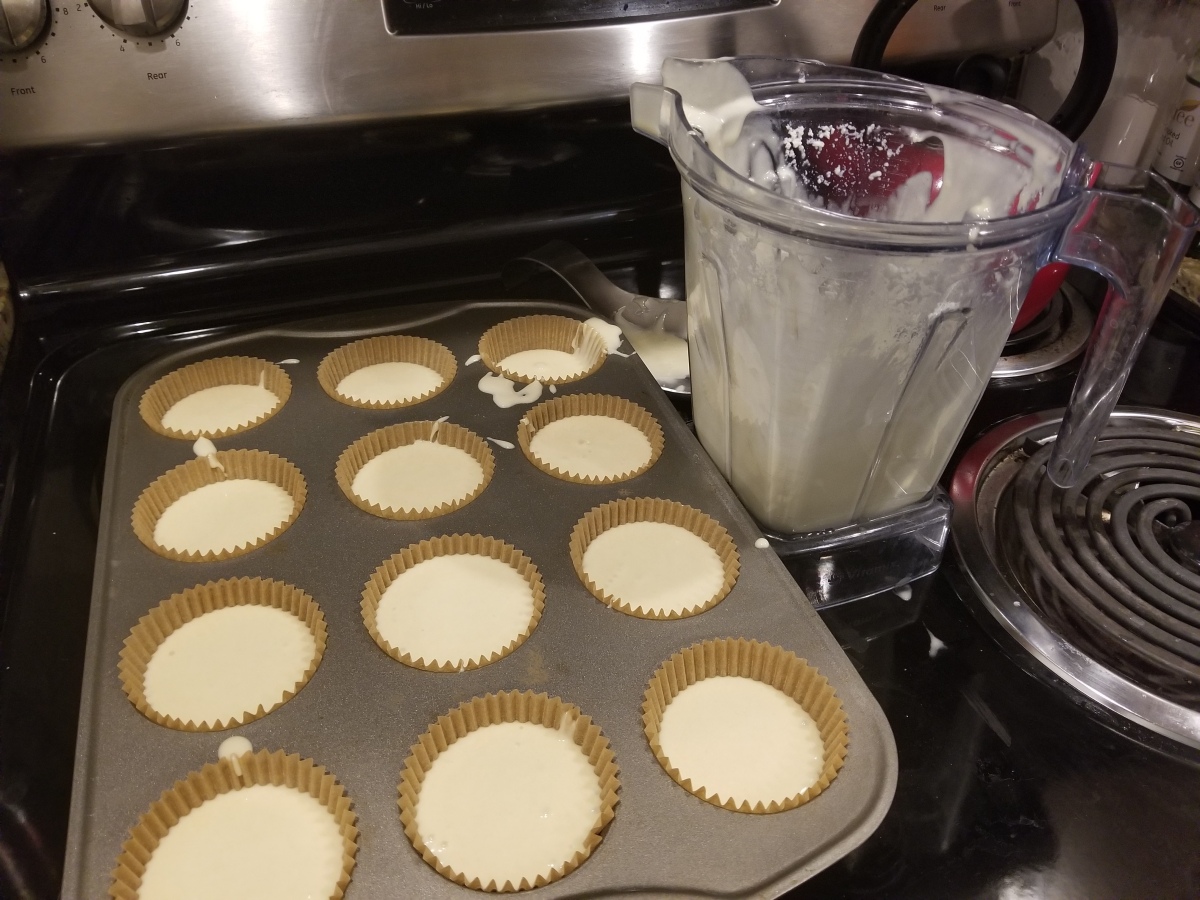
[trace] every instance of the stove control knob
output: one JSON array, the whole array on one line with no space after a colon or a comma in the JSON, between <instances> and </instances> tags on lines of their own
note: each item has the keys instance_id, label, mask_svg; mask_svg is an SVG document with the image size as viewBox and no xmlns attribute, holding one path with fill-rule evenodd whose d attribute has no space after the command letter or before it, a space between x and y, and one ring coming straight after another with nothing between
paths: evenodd
<instances>
[{"instance_id":1,"label":"stove control knob","mask_svg":"<svg viewBox=\"0 0 1200 900\"><path fill-rule=\"evenodd\" d=\"M12 52L22 50L33 44L42 33L48 20L48 11L47 0L0 0L0 53Z\"/></svg>"},{"instance_id":2,"label":"stove control knob","mask_svg":"<svg viewBox=\"0 0 1200 900\"><path fill-rule=\"evenodd\" d=\"M88 0L90 6L105 23L117 30L138 37L149 37L167 32L179 22L186 7L187 0Z\"/></svg>"}]
</instances>

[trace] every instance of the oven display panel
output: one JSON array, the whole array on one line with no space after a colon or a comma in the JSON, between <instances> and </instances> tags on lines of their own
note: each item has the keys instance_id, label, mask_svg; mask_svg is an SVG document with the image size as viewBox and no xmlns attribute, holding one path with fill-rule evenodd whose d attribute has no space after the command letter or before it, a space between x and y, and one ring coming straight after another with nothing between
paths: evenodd
<instances>
[{"instance_id":1,"label":"oven display panel","mask_svg":"<svg viewBox=\"0 0 1200 900\"><path fill-rule=\"evenodd\" d=\"M386 27L394 34L437 34L593 25L657 18L674 18L771 6L776 0L383 0Z\"/></svg>"}]
</instances>

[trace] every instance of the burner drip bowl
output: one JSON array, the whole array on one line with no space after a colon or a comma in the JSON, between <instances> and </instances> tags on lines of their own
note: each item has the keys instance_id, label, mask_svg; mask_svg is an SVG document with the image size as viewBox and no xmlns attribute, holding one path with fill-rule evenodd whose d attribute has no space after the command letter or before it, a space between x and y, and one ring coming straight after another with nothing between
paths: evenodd
<instances>
[{"instance_id":1,"label":"burner drip bowl","mask_svg":"<svg viewBox=\"0 0 1200 900\"><path fill-rule=\"evenodd\" d=\"M1041 664L1062 683L1121 717L1200 751L1200 574L1195 567L1200 526L1200 418L1146 408L1118 408L1112 413L1079 486L1064 491L1048 481L1044 468L1063 416L1061 409L1037 413L999 424L966 450L952 477L951 563L944 572L959 596L984 626L998 625L1018 645L1017 656Z\"/></svg>"},{"instance_id":2,"label":"burner drip bowl","mask_svg":"<svg viewBox=\"0 0 1200 900\"><path fill-rule=\"evenodd\" d=\"M1044 468L1053 444L1025 443L1028 457L1001 496L997 511L997 544L1005 575L1018 583L1046 624L1089 656L1162 697L1200 711L1200 576L1197 572L1197 528L1192 515L1200 510L1200 436L1182 431L1116 426L1104 431L1082 482L1075 488L1063 490L1050 483Z\"/></svg>"}]
</instances>

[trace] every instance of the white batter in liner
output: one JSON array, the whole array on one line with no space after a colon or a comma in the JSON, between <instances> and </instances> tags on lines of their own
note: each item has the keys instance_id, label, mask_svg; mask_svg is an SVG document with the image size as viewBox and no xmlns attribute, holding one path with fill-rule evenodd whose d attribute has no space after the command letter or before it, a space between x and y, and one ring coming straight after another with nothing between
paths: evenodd
<instances>
[{"instance_id":1,"label":"white batter in liner","mask_svg":"<svg viewBox=\"0 0 1200 900\"><path fill-rule=\"evenodd\" d=\"M504 561L477 554L454 554L427 559L400 573L382 594L376 614L376 629L391 646L428 665L452 664L458 666L499 653L527 631L536 608L533 591L527 579Z\"/></svg>"},{"instance_id":2,"label":"white batter in liner","mask_svg":"<svg viewBox=\"0 0 1200 900\"><path fill-rule=\"evenodd\" d=\"M317 651L316 639L303 621L285 610L259 605L229 606L200 615L170 634L154 652L147 664L142 685L148 703L157 713L195 724L226 722L257 711L260 705L267 711L282 701L304 676Z\"/></svg>"},{"instance_id":3,"label":"white batter in liner","mask_svg":"<svg viewBox=\"0 0 1200 900\"><path fill-rule=\"evenodd\" d=\"M440 388L445 380L441 374L426 366L409 362L392 361L365 366L350 373L338 383L336 389L339 394L360 402L395 403L406 403Z\"/></svg>"},{"instance_id":4,"label":"white batter in liner","mask_svg":"<svg viewBox=\"0 0 1200 900\"><path fill-rule=\"evenodd\" d=\"M584 552L582 559L582 569L595 585L626 605L658 614L683 613L708 603L723 587L725 575L723 563L714 549L700 537L680 526L658 522L629 522L606 530L593 539Z\"/></svg>"},{"instance_id":5,"label":"white batter in liner","mask_svg":"<svg viewBox=\"0 0 1200 900\"><path fill-rule=\"evenodd\" d=\"M653 453L650 441L640 429L624 421L606 415L574 415L547 423L530 440L530 452L545 464L575 477L616 478L638 469L648 463Z\"/></svg>"},{"instance_id":6,"label":"white batter in liner","mask_svg":"<svg viewBox=\"0 0 1200 900\"><path fill-rule=\"evenodd\" d=\"M594 357L589 348L579 347L572 353L546 348L539 348L520 351L509 355L498 361L501 368L530 380L543 380L563 378L573 378L586 372L594 363Z\"/></svg>"},{"instance_id":7,"label":"white batter in liner","mask_svg":"<svg viewBox=\"0 0 1200 900\"><path fill-rule=\"evenodd\" d=\"M708 794L751 804L781 802L806 790L820 778L824 764L824 747L816 722L793 698L768 684L740 676L714 676L689 685L672 700L664 712L658 738L664 757L696 788L703 787Z\"/></svg>"},{"instance_id":8,"label":"white batter in liner","mask_svg":"<svg viewBox=\"0 0 1200 900\"><path fill-rule=\"evenodd\" d=\"M462 500L476 490L484 480L484 472L478 461L464 450L430 441L422 440L388 450L367 461L353 478L352 490L360 498L386 509L399 510L432 510L442 505Z\"/></svg>"},{"instance_id":9,"label":"white batter in liner","mask_svg":"<svg viewBox=\"0 0 1200 900\"><path fill-rule=\"evenodd\" d=\"M586 841L601 813L601 792L596 772L570 734L575 722L567 717L558 731L538 724L518 722L492 724L461 737L438 756L427 772L416 803L416 826L427 848L445 865L486 885L493 880L501 888L507 880L516 888L524 877L532 884L539 875L547 877L584 849Z\"/></svg>"},{"instance_id":10,"label":"white batter in liner","mask_svg":"<svg viewBox=\"0 0 1200 900\"><path fill-rule=\"evenodd\" d=\"M214 434L223 430L244 426L269 413L279 404L279 397L262 385L225 384L199 390L175 402L162 416L161 424L165 427L191 434Z\"/></svg>"},{"instance_id":11,"label":"white batter in liner","mask_svg":"<svg viewBox=\"0 0 1200 900\"><path fill-rule=\"evenodd\" d=\"M140 900L291 900L302 898L325 900L333 895L343 870L343 841L336 820L320 801L298 790L279 785L256 785L217 795L186 814L164 836L147 863L138 895Z\"/></svg>"},{"instance_id":12,"label":"white batter in liner","mask_svg":"<svg viewBox=\"0 0 1200 900\"><path fill-rule=\"evenodd\" d=\"M265 538L289 519L295 506L295 500L289 492L275 484L257 479L229 479L202 486L178 498L166 509L155 524L153 538L158 545L177 552L189 552L201 554L231 551Z\"/></svg>"}]
</instances>

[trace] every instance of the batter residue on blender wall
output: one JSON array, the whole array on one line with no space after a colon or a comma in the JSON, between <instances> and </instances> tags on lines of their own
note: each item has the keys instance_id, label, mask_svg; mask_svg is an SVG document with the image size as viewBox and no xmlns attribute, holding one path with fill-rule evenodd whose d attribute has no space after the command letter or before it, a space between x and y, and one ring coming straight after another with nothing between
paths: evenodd
<instances>
[{"instance_id":1,"label":"batter residue on blender wall","mask_svg":"<svg viewBox=\"0 0 1200 900\"><path fill-rule=\"evenodd\" d=\"M935 134L888 122L846 121L834 105L812 114L807 123L757 103L745 78L731 63L667 60L662 83L680 93L688 123L699 129L712 152L746 180L797 202L794 228L787 229L735 214L683 181L693 411L697 432L706 449L760 523L782 532L806 533L882 515L922 499L936 481L988 377L1033 269L1022 253L983 246L976 222L1051 202L1060 179L1060 154L1034 133L1004 120L1011 144L1002 153L964 127L956 134ZM962 251L939 253L902 242L882 253L866 240L834 243L805 225L832 212L859 216L865 237L876 220L962 223ZM933 90L933 102L950 102Z\"/></svg>"}]
</instances>

